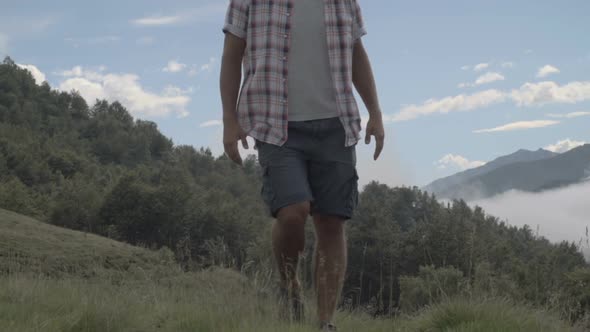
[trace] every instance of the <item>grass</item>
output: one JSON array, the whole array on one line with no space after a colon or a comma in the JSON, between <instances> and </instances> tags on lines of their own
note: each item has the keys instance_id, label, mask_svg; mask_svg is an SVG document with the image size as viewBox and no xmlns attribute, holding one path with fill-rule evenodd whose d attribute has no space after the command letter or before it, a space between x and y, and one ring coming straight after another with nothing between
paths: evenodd
<instances>
[{"instance_id":1,"label":"grass","mask_svg":"<svg viewBox=\"0 0 590 332\"><path fill-rule=\"evenodd\" d=\"M186 274L173 267L165 255L94 236L62 229L5 211L0 211L0 331L15 332L43 331L76 332L172 332L239 331L274 332L278 331L297 332L316 331L313 316L313 303L308 298L307 313L308 321L301 325L292 325L279 321L272 281L264 272L247 277L234 270L215 268ZM479 299L472 300L456 299L424 310L417 315L392 319L375 319L362 312L338 312L336 322L341 331L365 331L369 332L406 331L573 331L549 313L512 304L504 301Z\"/></svg>"},{"instance_id":2,"label":"grass","mask_svg":"<svg viewBox=\"0 0 590 332\"><path fill-rule=\"evenodd\" d=\"M172 258L162 252L156 252L143 249L95 235L66 229L47 224L15 213L0 209L0 274L23 272L41 274L55 277L77 275L87 277L95 276L99 273L139 270L151 270L155 267L168 266L172 264Z\"/></svg>"}]
</instances>

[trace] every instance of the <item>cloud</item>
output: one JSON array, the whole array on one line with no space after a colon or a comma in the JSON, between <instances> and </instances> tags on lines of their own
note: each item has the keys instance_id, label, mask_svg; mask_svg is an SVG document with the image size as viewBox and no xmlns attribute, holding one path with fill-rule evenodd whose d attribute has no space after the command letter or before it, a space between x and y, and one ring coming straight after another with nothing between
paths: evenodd
<instances>
[{"instance_id":1,"label":"cloud","mask_svg":"<svg viewBox=\"0 0 590 332\"><path fill-rule=\"evenodd\" d=\"M439 169L445 169L450 166L463 170L474 168L482 166L486 164L486 162L480 161L471 161L461 155L447 154L435 163Z\"/></svg>"},{"instance_id":2,"label":"cloud","mask_svg":"<svg viewBox=\"0 0 590 332\"><path fill-rule=\"evenodd\" d=\"M59 73L66 78L59 86L59 90L66 91L77 90L86 99L89 104L93 104L96 99L105 99L111 101L120 101L133 115L140 116L152 116L156 117L167 116L171 114L175 114L179 117L184 117L188 115L186 108L191 99L186 95L186 91L179 88L168 86L161 94L146 91L141 85L139 81L139 76L132 74L120 74L104 73L97 71L87 70L80 66L77 66L69 70Z\"/></svg>"},{"instance_id":3,"label":"cloud","mask_svg":"<svg viewBox=\"0 0 590 332\"><path fill-rule=\"evenodd\" d=\"M590 100L590 81L577 81L569 83L563 86L559 86L557 83L550 81L543 81L545 82L533 83L526 83L517 90L514 90L510 93L512 98L518 106L540 106L551 103L563 103L570 104Z\"/></svg>"},{"instance_id":4,"label":"cloud","mask_svg":"<svg viewBox=\"0 0 590 332\"><path fill-rule=\"evenodd\" d=\"M560 123L560 121L548 120L537 120L533 121L523 121L510 123L505 125L493 128L487 129L475 130L474 133L488 133L509 131L522 130L541 128L556 125Z\"/></svg>"},{"instance_id":5,"label":"cloud","mask_svg":"<svg viewBox=\"0 0 590 332\"><path fill-rule=\"evenodd\" d=\"M545 66L539 69L537 75L538 78L543 78L548 76L552 74L555 74L560 73L560 70L557 68L553 66L549 65L545 65Z\"/></svg>"},{"instance_id":6,"label":"cloud","mask_svg":"<svg viewBox=\"0 0 590 332\"><path fill-rule=\"evenodd\" d=\"M476 65L475 65L473 69L475 70L473 71L482 71L488 68L491 65L488 63L481 63Z\"/></svg>"},{"instance_id":7,"label":"cloud","mask_svg":"<svg viewBox=\"0 0 590 332\"><path fill-rule=\"evenodd\" d=\"M473 202L469 204L481 206L488 213L508 222L512 225L521 227L528 224L535 232L538 227L539 234L546 237L553 242L571 241L576 243L582 239L589 224L590 206L588 199L590 195L590 181L581 184L555 190L538 193L528 193L513 191L488 199Z\"/></svg>"},{"instance_id":8,"label":"cloud","mask_svg":"<svg viewBox=\"0 0 590 332\"><path fill-rule=\"evenodd\" d=\"M542 106L547 104L556 103L572 104L585 101L590 100L590 81L574 81L562 86L552 81L546 81L537 83L525 83L520 88L507 92L496 90L486 90L469 95L463 94L436 99L430 99L419 105L414 104L403 107L397 114L393 115L393 121L405 121L414 119L423 116L439 113L444 114L456 111L470 111L510 100L514 102L517 106ZM458 87L465 87L469 83L460 83Z\"/></svg>"},{"instance_id":9,"label":"cloud","mask_svg":"<svg viewBox=\"0 0 590 332\"><path fill-rule=\"evenodd\" d=\"M200 65L192 65L190 71L189 69L189 74L190 76L194 76L200 73L205 72L211 72L213 68L218 62L217 58L213 57L210 57L208 62L204 64Z\"/></svg>"},{"instance_id":10,"label":"cloud","mask_svg":"<svg viewBox=\"0 0 590 332\"><path fill-rule=\"evenodd\" d=\"M503 62L501 65L502 68L512 68L516 65L512 62L508 62L510 61L506 62Z\"/></svg>"},{"instance_id":11,"label":"cloud","mask_svg":"<svg viewBox=\"0 0 590 332\"><path fill-rule=\"evenodd\" d=\"M222 121L220 120L212 120L204 122L199 125L201 128L212 127L220 126L222 125Z\"/></svg>"},{"instance_id":12,"label":"cloud","mask_svg":"<svg viewBox=\"0 0 590 332\"><path fill-rule=\"evenodd\" d=\"M580 111L582 112L575 112L564 114L547 114L548 117L557 118L564 118L568 119L580 117L585 116L590 116L590 112L584 112Z\"/></svg>"},{"instance_id":13,"label":"cloud","mask_svg":"<svg viewBox=\"0 0 590 332\"><path fill-rule=\"evenodd\" d=\"M18 67L28 70L32 75L37 85L41 85L42 83L46 81L46 75L40 70L35 66L31 64L17 64Z\"/></svg>"},{"instance_id":14,"label":"cloud","mask_svg":"<svg viewBox=\"0 0 590 332\"><path fill-rule=\"evenodd\" d=\"M132 20L131 23L137 26L144 27L152 27L176 25L193 22L210 21L215 21L221 19L227 8L227 5L225 1L219 1L221 2L212 3L198 7L198 8L184 10L173 15L154 15Z\"/></svg>"},{"instance_id":15,"label":"cloud","mask_svg":"<svg viewBox=\"0 0 590 332\"><path fill-rule=\"evenodd\" d=\"M506 95L500 91L491 89L468 95L463 94L455 96L447 97L440 99L431 99L426 101L421 105L411 105L403 107L400 112L394 115L392 119L394 121L405 121L414 119L418 117L439 113L442 114L459 111L469 111L488 106L505 101Z\"/></svg>"},{"instance_id":16,"label":"cloud","mask_svg":"<svg viewBox=\"0 0 590 332\"><path fill-rule=\"evenodd\" d=\"M122 38L120 36L112 35L106 35L104 36L99 36L87 38L76 38L70 37L63 39L68 43L72 44L74 47L78 47L81 45L86 45L91 46L107 44L115 43L121 41Z\"/></svg>"},{"instance_id":17,"label":"cloud","mask_svg":"<svg viewBox=\"0 0 590 332\"><path fill-rule=\"evenodd\" d=\"M501 81L505 80L505 77L499 73L495 72L489 72L477 78L476 82L475 80L475 85L480 85L489 83L497 81Z\"/></svg>"},{"instance_id":18,"label":"cloud","mask_svg":"<svg viewBox=\"0 0 590 332\"><path fill-rule=\"evenodd\" d=\"M167 66L162 69L162 71L166 72L175 73L183 71L187 66L186 64L182 63L180 63L176 60L172 60L168 62Z\"/></svg>"},{"instance_id":19,"label":"cloud","mask_svg":"<svg viewBox=\"0 0 590 332\"><path fill-rule=\"evenodd\" d=\"M495 72L486 72L488 73L482 75L478 77L474 83L461 83L457 86L460 88L472 87L490 83L497 81L501 81L505 80L505 78L502 74Z\"/></svg>"},{"instance_id":20,"label":"cloud","mask_svg":"<svg viewBox=\"0 0 590 332\"><path fill-rule=\"evenodd\" d=\"M554 144L546 146L544 149L550 151L558 153L562 153L586 144L586 142L572 140L568 138L569 139L561 140Z\"/></svg>"},{"instance_id":21,"label":"cloud","mask_svg":"<svg viewBox=\"0 0 590 332\"><path fill-rule=\"evenodd\" d=\"M466 71L471 69L471 66L467 65L463 66L462 65L461 70L462 70Z\"/></svg>"},{"instance_id":22,"label":"cloud","mask_svg":"<svg viewBox=\"0 0 590 332\"><path fill-rule=\"evenodd\" d=\"M182 21L182 17L179 15L174 16L156 16L146 17L138 19L133 20L132 23L139 26L158 26L169 25L178 23Z\"/></svg>"}]
</instances>

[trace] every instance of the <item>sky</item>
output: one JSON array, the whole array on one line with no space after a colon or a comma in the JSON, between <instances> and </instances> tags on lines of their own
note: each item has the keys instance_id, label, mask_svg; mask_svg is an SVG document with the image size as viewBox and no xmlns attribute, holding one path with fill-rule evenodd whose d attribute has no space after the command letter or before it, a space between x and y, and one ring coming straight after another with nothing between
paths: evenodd
<instances>
[{"instance_id":1,"label":"sky","mask_svg":"<svg viewBox=\"0 0 590 332\"><path fill-rule=\"evenodd\" d=\"M362 38L373 65L387 135L382 159L372 161L372 147L359 142L357 153L361 184L374 180L391 185L422 186L433 180L489 161L522 148L533 150L544 148L562 152L590 141L590 2L586 0L556 1L551 0L437 1L359 0L369 34ZM121 101L135 117L156 122L162 132L176 143L210 148L216 156L222 154L221 104L218 85L223 36L221 31L228 2L224 0L161 1L139 0L87 2L75 1L0 1L0 58L9 55L14 61L33 72L39 83L45 80L54 88L66 91L77 90L92 104L96 98ZM366 109L361 107L362 116L367 117Z\"/></svg>"}]
</instances>

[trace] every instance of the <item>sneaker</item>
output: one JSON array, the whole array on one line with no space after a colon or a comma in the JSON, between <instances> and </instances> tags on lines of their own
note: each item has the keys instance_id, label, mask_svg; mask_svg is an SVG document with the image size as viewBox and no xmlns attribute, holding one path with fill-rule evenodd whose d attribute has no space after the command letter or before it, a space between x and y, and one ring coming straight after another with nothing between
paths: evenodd
<instances>
[{"instance_id":1,"label":"sneaker","mask_svg":"<svg viewBox=\"0 0 590 332\"><path fill-rule=\"evenodd\" d=\"M329 322L323 322L321 323L320 324L320 331L325 332L330 332L337 331L337 329L335 325Z\"/></svg>"}]
</instances>

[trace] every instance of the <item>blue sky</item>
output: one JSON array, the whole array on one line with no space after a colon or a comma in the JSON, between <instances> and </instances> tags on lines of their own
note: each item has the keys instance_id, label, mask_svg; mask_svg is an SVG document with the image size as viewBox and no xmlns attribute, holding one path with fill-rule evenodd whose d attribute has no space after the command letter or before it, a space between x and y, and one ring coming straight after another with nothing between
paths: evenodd
<instances>
[{"instance_id":1,"label":"blue sky","mask_svg":"<svg viewBox=\"0 0 590 332\"><path fill-rule=\"evenodd\" d=\"M387 138L383 158L376 163L371 160L371 149L360 143L358 149L359 171L363 184L373 179L393 185L423 185L432 180L518 150L547 147L561 152L590 140L590 2L583 0L566 1L420 1L358 0L363 10L368 31L364 41L373 64L386 125ZM137 117L154 121L175 143L210 147L216 155L222 153L218 77L223 37L221 31L227 2L219 0L167 1L11 1L1 0L0 23L0 56L10 55L17 63L25 65L56 88L66 90L77 89L87 98L119 99Z\"/></svg>"}]
</instances>

